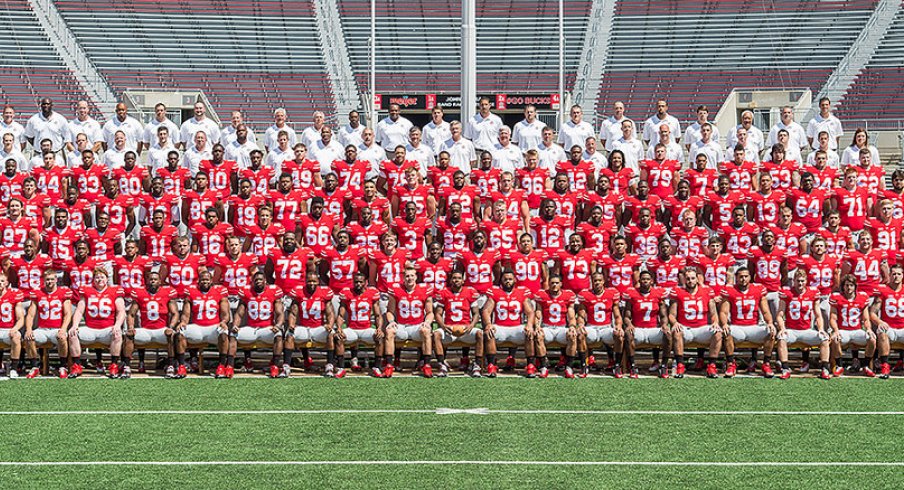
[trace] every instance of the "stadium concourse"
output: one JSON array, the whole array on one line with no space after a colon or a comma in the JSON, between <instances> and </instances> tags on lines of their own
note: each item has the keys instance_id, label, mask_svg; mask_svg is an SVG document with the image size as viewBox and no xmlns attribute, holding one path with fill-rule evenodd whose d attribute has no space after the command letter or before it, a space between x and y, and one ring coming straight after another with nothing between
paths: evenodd
<instances>
[{"instance_id":1,"label":"stadium concourse","mask_svg":"<svg viewBox=\"0 0 904 490\"><path fill-rule=\"evenodd\" d=\"M904 171L894 171L887 189L885 171L865 129L843 128L828 99L820 99L814 118L797 123L789 106L772 128L757 128L749 111L720 145L704 105L697 108L697 122L684 128L662 99L644 122L627 119L620 101L598 134L575 105L561 128L546 127L530 105L515 128L504 126L484 97L471 121L447 121L440 107L423 128L413 125L396 105L371 129L352 111L347 125L331 127L322 111L312 114L313 124L295 133L283 108L273 110L274 124L255 134L237 110L224 128L207 116L205 103L194 104L194 115L177 127L160 103L150 124L140 124L122 103L103 125L91 118L88 102L75 102L77 116L69 121L46 96L35 113L20 118L12 105L3 110L0 233L5 274L0 277L0 341L7 351L6 376L77 378L87 369L114 378L130 378L134 370L174 379L203 373L206 352L214 378L233 378L236 369L282 379L305 372L342 379L349 371L388 379L400 368L425 378L459 373L478 378L510 373L530 377L683 377L689 371L711 378L747 375L788 379L794 369L826 379L848 375L889 378L893 352L904 347L904 273L902 247Z\"/></svg>"}]
</instances>

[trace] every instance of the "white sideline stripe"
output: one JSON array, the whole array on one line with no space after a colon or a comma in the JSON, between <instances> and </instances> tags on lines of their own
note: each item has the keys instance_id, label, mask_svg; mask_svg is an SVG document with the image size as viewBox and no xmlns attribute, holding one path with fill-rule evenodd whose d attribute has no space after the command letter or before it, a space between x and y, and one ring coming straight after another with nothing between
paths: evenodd
<instances>
[{"instance_id":1,"label":"white sideline stripe","mask_svg":"<svg viewBox=\"0 0 904 490\"><path fill-rule=\"evenodd\" d=\"M904 416L904 411L750 411L715 410L711 411L692 410L684 411L632 410L519 410L476 408L437 408L435 409L342 409L278 410L94 410L66 411L0 411L0 416L20 416L25 415L58 416L129 415L299 415L340 414L415 414L448 415L464 414L469 415L653 415L676 416L694 415L707 416L849 416Z\"/></svg>"},{"instance_id":2,"label":"white sideline stripe","mask_svg":"<svg viewBox=\"0 0 904 490\"><path fill-rule=\"evenodd\" d=\"M22 461L0 461L0 466L30 467L53 466L406 466L425 465L438 466L461 465L492 466L631 466L718 467L897 467L904 466L904 461L889 461L885 462L867 461L842 461L838 462L816 461L750 461L736 462L714 461L508 461L474 460L435 461L427 460L395 461L362 460L358 461Z\"/></svg>"}]
</instances>

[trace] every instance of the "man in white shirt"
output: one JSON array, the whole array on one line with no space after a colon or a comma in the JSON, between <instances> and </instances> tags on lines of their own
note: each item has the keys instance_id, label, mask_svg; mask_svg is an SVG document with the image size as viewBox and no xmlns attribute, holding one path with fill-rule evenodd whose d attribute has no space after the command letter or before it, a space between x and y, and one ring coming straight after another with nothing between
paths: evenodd
<instances>
[{"instance_id":1,"label":"man in white shirt","mask_svg":"<svg viewBox=\"0 0 904 490\"><path fill-rule=\"evenodd\" d=\"M290 139L288 131L282 130L277 133L274 147L268 152L263 163L272 169L278 175L281 171L283 162L293 160L295 156L294 147L289 146ZM300 145L306 149L304 143L296 143L296 146Z\"/></svg>"},{"instance_id":2,"label":"man in white shirt","mask_svg":"<svg viewBox=\"0 0 904 490\"><path fill-rule=\"evenodd\" d=\"M23 172L28 171L29 168L28 161L25 156L21 151L19 141L13 132L2 133L2 143L3 147L0 151L0 162L5 162L9 159L14 159L17 163L17 169Z\"/></svg>"},{"instance_id":3,"label":"man in white shirt","mask_svg":"<svg viewBox=\"0 0 904 490\"><path fill-rule=\"evenodd\" d=\"M618 150L624 154L624 161L625 167L633 170L635 175L639 175L639 162L644 159L644 151L643 144L640 140L636 138L634 125L633 121L626 119L621 123L622 136L613 143L613 151Z\"/></svg>"},{"instance_id":4,"label":"man in white shirt","mask_svg":"<svg viewBox=\"0 0 904 490\"><path fill-rule=\"evenodd\" d=\"M180 139L183 145L188 146L193 146L195 141L195 136L198 131L203 131L207 137L206 142L211 144L220 140L220 129L218 124L206 116L206 110L205 105L201 102L194 103L194 117L183 122L180 131Z\"/></svg>"},{"instance_id":5,"label":"man in white shirt","mask_svg":"<svg viewBox=\"0 0 904 490\"><path fill-rule=\"evenodd\" d=\"M370 163L372 172L379 173L381 162L386 159L386 152L381 146L376 143L374 130L370 128L365 128L362 132L362 144L358 146L358 160L366 161Z\"/></svg>"},{"instance_id":6,"label":"man in white shirt","mask_svg":"<svg viewBox=\"0 0 904 490\"><path fill-rule=\"evenodd\" d=\"M433 151L434 155L438 155L443 145L451 137L450 124L443 119L444 113L442 108L438 106L432 109L431 116L431 121L423 127L423 137L424 143L428 145Z\"/></svg>"},{"instance_id":7,"label":"man in white shirt","mask_svg":"<svg viewBox=\"0 0 904 490\"><path fill-rule=\"evenodd\" d=\"M498 141L491 151L493 158L493 167L499 169L504 172L513 172L524 167L523 153L519 147L511 142L512 131L510 127L506 126L502 126L499 131Z\"/></svg>"},{"instance_id":8,"label":"man in white shirt","mask_svg":"<svg viewBox=\"0 0 904 490\"><path fill-rule=\"evenodd\" d=\"M356 111L352 110L348 115L349 123L341 127L338 132L338 138L341 144L345 147L352 145L356 147L356 148L363 142L362 135L365 126L360 123L360 114Z\"/></svg>"},{"instance_id":9,"label":"man in white shirt","mask_svg":"<svg viewBox=\"0 0 904 490\"><path fill-rule=\"evenodd\" d=\"M235 139L225 148L226 152L226 159L236 161L239 168L244 169L251 166L251 152L258 149L257 144L249 140L249 136L251 132L243 122L236 127Z\"/></svg>"},{"instance_id":10,"label":"man in white shirt","mask_svg":"<svg viewBox=\"0 0 904 490\"><path fill-rule=\"evenodd\" d=\"M420 128L416 126L412 126L409 130L409 142L406 146L406 151L408 160L418 161L420 172L425 177L429 168L435 166L435 158L433 150L429 146L422 142L422 133Z\"/></svg>"},{"instance_id":11,"label":"man in white shirt","mask_svg":"<svg viewBox=\"0 0 904 490\"><path fill-rule=\"evenodd\" d=\"M539 156L539 167L546 169L554 174L557 163L567 159L567 155L563 148L554 141L554 131L547 126L542 130L541 137L541 142L537 149Z\"/></svg>"},{"instance_id":12,"label":"man in white shirt","mask_svg":"<svg viewBox=\"0 0 904 490\"><path fill-rule=\"evenodd\" d=\"M202 130L198 130L192 139L193 143L190 148L186 150L183 156L183 167L188 169L193 177L198 173L201 160L210 160L212 157L212 152L208 145L208 134ZM185 126L183 124L183 131Z\"/></svg>"},{"instance_id":13,"label":"man in white shirt","mask_svg":"<svg viewBox=\"0 0 904 490\"><path fill-rule=\"evenodd\" d=\"M735 147L739 145L743 147L745 151L745 161L760 163L759 151L754 142L750 141L749 134L744 126L738 126L736 129L734 138L730 138L729 140L734 140L734 144L726 147L724 154L724 161L730 161L734 159L734 153Z\"/></svg>"},{"instance_id":14,"label":"man in white shirt","mask_svg":"<svg viewBox=\"0 0 904 490\"><path fill-rule=\"evenodd\" d=\"M23 172L31 172L35 169L44 166L44 162L43 155L46 153L53 153L52 146L52 142L48 137L40 141L38 150L33 153L32 157L25 168L20 170Z\"/></svg>"},{"instance_id":15,"label":"man in white shirt","mask_svg":"<svg viewBox=\"0 0 904 490\"><path fill-rule=\"evenodd\" d=\"M583 148L585 142L588 137L594 136L595 132L592 126L588 123L582 120L582 108L578 105L573 105L570 110L570 120L561 125L557 142L564 148L571 148L576 145Z\"/></svg>"},{"instance_id":16,"label":"man in white shirt","mask_svg":"<svg viewBox=\"0 0 904 490\"><path fill-rule=\"evenodd\" d=\"M312 150L315 143L321 140L322 136L322 130L325 125L325 114L320 111L315 111L312 115L313 124L302 131L301 138L301 142L305 144L309 151Z\"/></svg>"},{"instance_id":17,"label":"man in white shirt","mask_svg":"<svg viewBox=\"0 0 904 490\"><path fill-rule=\"evenodd\" d=\"M274 124L267 128L264 137L264 146L268 151L278 146L277 140L279 132L284 131L287 133L289 148L293 147L297 142L297 138L295 130L287 124L288 119L286 110L283 108L277 108L274 112Z\"/></svg>"},{"instance_id":18,"label":"man in white shirt","mask_svg":"<svg viewBox=\"0 0 904 490\"><path fill-rule=\"evenodd\" d=\"M607 166L608 162L606 158L601 152L597 151L597 141L595 137L591 136L586 139L582 159L593 163L595 171L595 177L598 177L599 171Z\"/></svg>"},{"instance_id":19,"label":"man in white shirt","mask_svg":"<svg viewBox=\"0 0 904 490\"><path fill-rule=\"evenodd\" d=\"M715 131L714 126L710 123L705 123L701 125L700 134L700 138L692 145L688 153L688 162L691 166L696 160L696 156L701 153L707 155L707 168L712 169L717 169L722 157L722 149L716 140L712 137Z\"/></svg>"},{"instance_id":20,"label":"man in white shirt","mask_svg":"<svg viewBox=\"0 0 904 490\"><path fill-rule=\"evenodd\" d=\"M180 138L180 128L171 120L167 116L167 109L164 103L157 103L154 108L155 113L155 117L145 125L141 141L144 149L150 149L154 144L158 142L158 130L161 126L167 128L168 140L171 146L175 146L181 143ZM162 165L166 166L166 154L163 154Z\"/></svg>"},{"instance_id":21,"label":"man in white shirt","mask_svg":"<svg viewBox=\"0 0 904 490\"><path fill-rule=\"evenodd\" d=\"M89 150L93 151L89 142L87 135L83 133L79 133L75 138L75 145L74 149L66 153L66 161L67 167L71 169L82 165L82 152Z\"/></svg>"},{"instance_id":22,"label":"man in white shirt","mask_svg":"<svg viewBox=\"0 0 904 490\"><path fill-rule=\"evenodd\" d=\"M832 139L828 130L822 130L817 135L817 146L816 150L824 152L827 158L827 165L832 168L840 168L840 157L837 151L831 148ZM816 151L812 151L808 154L807 161L808 165L814 165L815 163Z\"/></svg>"},{"instance_id":23,"label":"man in white shirt","mask_svg":"<svg viewBox=\"0 0 904 490\"><path fill-rule=\"evenodd\" d=\"M103 140L104 151L115 146L115 135L117 131L122 131L126 138L125 144L127 149L138 152L143 138L144 129L141 123L136 119L128 115L126 104L119 102L115 108L115 116L106 122L103 126Z\"/></svg>"},{"instance_id":24,"label":"man in white shirt","mask_svg":"<svg viewBox=\"0 0 904 490\"><path fill-rule=\"evenodd\" d=\"M746 131L747 139L747 143L744 147L752 146L759 155L764 148L765 139L762 131L753 125L754 115L752 111L746 110L741 113L741 123L735 126L734 131L728 135L726 147L730 149L739 143L738 138L738 129L742 128Z\"/></svg>"},{"instance_id":25,"label":"man in white shirt","mask_svg":"<svg viewBox=\"0 0 904 490\"><path fill-rule=\"evenodd\" d=\"M463 126L461 122L457 121L450 122L450 132L451 136L442 146L441 151L446 151L450 156L450 166L458 169L467 175L470 175L471 170L476 165L477 157L476 149L474 144L463 136Z\"/></svg>"},{"instance_id":26,"label":"man in white shirt","mask_svg":"<svg viewBox=\"0 0 904 490\"><path fill-rule=\"evenodd\" d=\"M697 117L696 121L687 127L682 140L685 149L689 151L692 145L701 138L700 130L703 124L708 123L708 107L705 105L698 106L696 111ZM712 140L718 142L720 138L719 129L712 125Z\"/></svg>"},{"instance_id":27,"label":"man in white shirt","mask_svg":"<svg viewBox=\"0 0 904 490\"><path fill-rule=\"evenodd\" d=\"M623 102L618 101L613 104L613 115L605 119L602 124L600 132L600 142L607 151L611 151L613 142L621 137L621 124L625 119L625 106Z\"/></svg>"},{"instance_id":28,"label":"man in white shirt","mask_svg":"<svg viewBox=\"0 0 904 490\"><path fill-rule=\"evenodd\" d=\"M90 117L90 108L87 101L83 100L78 100L76 110L76 116L73 120L69 121L69 131L72 139L67 144L67 150L72 151L75 146L75 139L78 134L85 134L93 145L92 150L96 152L100 150L104 141L102 129L100 123L94 119Z\"/></svg>"},{"instance_id":29,"label":"man in white shirt","mask_svg":"<svg viewBox=\"0 0 904 490\"><path fill-rule=\"evenodd\" d=\"M409 120L401 116L401 107L397 104L391 104L389 107L389 115L378 123L375 132L375 139L384 149L387 155L392 154L397 146L405 146L408 141L408 131L413 125Z\"/></svg>"},{"instance_id":30,"label":"man in white shirt","mask_svg":"<svg viewBox=\"0 0 904 490\"><path fill-rule=\"evenodd\" d=\"M16 112L12 106L6 105L3 109L2 120L0 123L0 136L8 133L13 134L17 143L20 147L20 150L24 150L26 143L24 135L25 128L19 123L15 121Z\"/></svg>"},{"instance_id":31,"label":"man in white shirt","mask_svg":"<svg viewBox=\"0 0 904 490\"><path fill-rule=\"evenodd\" d=\"M513 130L512 141L525 152L529 150L538 148L542 140L542 131L547 125L537 119L537 111L535 105L527 105L524 110L524 119L516 124Z\"/></svg>"},{"instance_id":32,"label":"man in white shirt","mask_svg":"<svg viewBox=\"0 0 904 490\"><path fill-rule=\"evenodd\" d=\"M786 129L780 129L777 133L777 144L782 144L783 148L785 148L785 160L794 161L801 165L804 162L800 148L796 143L790 143L790 132ZM804 142L806 142L804 135Z\"/></svg>"},{"instance_id":33,"label":"man in white shirt","mask_svg":"<svg viewBox=\"0 0 904 490\"><path fill-rule=\"evenodd\" d=\"M148 147L147 166L152 172L156 172L156 170L167 166L167 157L170 151L176 151L175 144L172 142L170 133L171 129L167 124L158 124L157 127L154 142Z\"/></svg>"},{"instance_id":34,"label":"man in white shirt","mask_svg":"<svg viewBox=\"0 0 904 490\"><path fill-rule=\"evenodd\" d=\"M339 142L334 140L332 130L328 125L323 125L321 129L321 138L308 147L308 151L311 159L320 163L321 174L325 175L331 172L331 166L334 161L344 159L344 148Z\"/></svg>"},{"instance_id":35,"label":"man in white shirt","mask_svg":"<svg viewBox=\"0 0 904 490\"><path fill-rule=\"evenodd\" d=\"M478 102L478 112L472 116L464 130L463 136L471 141L477 150L491 150L497 142L499 129L504 125L500 117L490 112L491 103L489 97L481 97Z\"/></svg>"},{"instance_id":36,"label":"man in white shirt","mask_svg":"<svg viewBox=\"0 0 904 490\"><path fill-rule=\"evenodd\" d=\"M780 121L771 127L765 146L770 149L774 144L778 143L778 132L783 129L789 133L789 142L797 146L798 152L808 144L805 130L802 126L794 120L794 109L790 106L785 106L781 108L780 117ZM786 144L786 158L788 149Z\"/></svg>"},{"instance_id":37,"label":"man in white shirt","mask_svg":"<svg viewBox=\"0 0 904 490\"><path fill-rule=\"evenodd\" d=\"M117 130L114 134L113 139L113 144L108 147L104 152L103 157L103 162L107 169L110 170L122 167L124 163L125 154L129 152L135 152L128 147L128 141L125 132L121 130Z\"/></svg>"},{"instance_id":38,"label":"man in white shirt","mask_svg":"<svg viewBox=\"0 0 904 490\"><path fill-rule=\"evenodd\" d=\"M683 150L680 144L672 141L670 127L666 124L662 124L659 129L658 136L659 134L658 143L665 145L666 151L666 160L675 160L679 162L684 162L684 157ZM648 146L646 153L646 158L652 160L655 156L655 145L652 144Z\"/></svg>"},{"instance_id":39,"label":"man in white shirt","mask_svg":"<svg viewBox=\"0 0 904 490\"><path fill-rule=\"evenodd\" d=\"M806 135L811 148L818 149L818 134L822 131L827 131L830 138L829 145L830 149L835 150L839 147L840 139L844 134L840 120L831 113L831 103L829 97L822 97L819 102L820 113L815 116L808 124L806 131Z\"/></svg>"},{"instance_id":40,"label":"man in white shirt","mask_svg":"<svg viewBox=\"0 0 904 490\"><path fill-rule=\"evenodd\" d=\"M25 127L23 134L27 142L34 148L44 139L51 140L52 151L59 154L64 148L65 143L70 141L68 121L61 115L53 110L53 101L49 98L43 98L40 102L40 111L32 116L28 121Z\"/></svg>"},{"instance_id":41,"label":"man in white shirt","mask_svg":"<svg viewBox=\"0 0 904 490\"><path fill-rule=\"evenodd\" d=\"M657 113L648 118L644 124L642 139L646 142L655 141L658 137L657 133L660 126L664 123L669 125L671 130L671 134L676 135L676 139L682 135L679 120L668 113L668 107L667 102L663 99L657 100Z\"/></svg>"},{"instance_id":42,"label":"man in white shirt","mask_svg":"<svg viewBox=\"0 0 904 490\"><path fill-rule=\"evenodd\" d=\"M220 143L227 149L236 139L236 133L239 126L244 125L245 127L247 140L252 143L256 143L256 138L253 131L245 125L243 115L241 111L231 111L231 124L225 127L221 132Z\"/></svg>"}]
</instances>

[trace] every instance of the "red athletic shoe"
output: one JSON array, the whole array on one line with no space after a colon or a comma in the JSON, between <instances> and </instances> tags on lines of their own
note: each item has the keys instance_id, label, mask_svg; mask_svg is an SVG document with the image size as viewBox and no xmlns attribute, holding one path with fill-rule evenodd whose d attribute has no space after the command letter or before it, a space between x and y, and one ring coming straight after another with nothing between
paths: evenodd
<instances>
[{"instance_id":1,"label":"red athletic shoe","mask_svg":"<svg viewBox=\"0 0 904 490\"><path fill-rule=\"evenodd\" d=\"M279 376L280 370L275 364L271 364L269 370L269 377L272 378L276 378Z\"/></svg>"},{"instance_id":2,"label":"red athletic shoe","mask_svg":"<svg viewBox=\"0 0 904 490\"><path fill-rule=\"evenodd\" d=\"M303 365L303 369L306 371L311 370L314 366L314 362L312 358L307 356L304 360Z\"/></svg>"},{"instance_id":3,"label":"red athletic shoe","mask_svg":"<svg viewBox=\"0 0 904 490\"><path fill-rule=\"evenodd\" d=\"M67 368L63 366L62 368L61 366L58 372L58 375L60 379L66 379L68 376L69 372Z\"/></svg>"},{"instance_id":4,"label":"red athletic shoe","mask_svg":"<svg viewBox=\"0 0 904 490\"><path fill-rule=\"evenodd\" d=\"M675 378L679 378L677 379L683 378L686 371L686 367L684 363L677 363L675 373ZM667 368L664 368L665 372L667 373Z\"/></svg>"},{"instance_id":5,"label":"red athletic shoe","mask_svg":"<svg viewBox=\"0 0 904 490\"><path fill-rule=\"evenodd\" d=\"M34 367L32 368L31 368L26 376L26 379L32 379L36 378L40 376L40 370L38 367Z\"/></svg>"},{"instance_id":6,"label":"red athletic shoe","mask_svg":"<svg viewBox=\"0 0 904 490\"><path fill-rule=\"evenodd\" d=\"M371 375L376 378L380 378L384 377L382 372L378 367L374 366L371 371Z\"/></svg>"},{"instance_id":7,"label":"red athletic shoe","mask_svg":"<svg viewBox=\"0 0 904 490\"><path fill-rule=\"evenodd\" d=\"M841 377L844 373L844 369L841 365L837 365L831 374L835 377Z\"/></svg>"},{"instance_id":8,"label":"red athletic shoe","mask_svg":"<svg viewBox=\"0 0 904 490\"><path fill-rule=\"evenodd\" d=\"M612 374L614 378L618 379L622 379L623 377L622 368L619 366L615 366L612 370Z\"/></svg>"},{"instance_id":9,"label":"red athletic shoe","mask_svg":"<svg viewBox=\"0 0 904 490\"><path fill-rule=\"evenodd\" d=\"M494 378L497 376L498 372L498 367L494 364L488 364L487 367L487 377Z\"/></svg>"},{"instance_id":10,"label":"red athletic shoe","mask_svg":"<svg viewBox=\"0 0 904 490\"><path fill-rule=\"evenodd\" d=\"M120 371L119 367L117 363L111 363L107 371L110 378L118 378L120 375Z\"/></svg>"},{"instance_id":11,"label":"red athletic shoe","mask_svg":"<svg viewBox=\"0 0 904 490\"><path fill-rule=\"evenodd\" d=\"M385 378L391 378L395 369L393 365L394 364L389 364L383 369L382 373L382 377Z\"/></svg>"},{"instance_id":12,"label":"red athletic shoe","mask_svg":"<svg viewBox=\"0 0 904 490\"><path fill-rule=\"evenodd\" d=\"M711 378L717 378L718 374L717 367L715 363L710 363L706 365L706 371L705 373L706 377ZM678 377L677 374L676 377Z\"/></svg>"},{"instance_id":13,"label":"red athletic shoe","mask_svg":"<svg viewBox=\"0 0 904 490\"><path fill-rule=\"evenodd\" d=\"M781 373L779 377L779 379L784 380L788 380L791 376L791 370L787 368L783 368Z\"/></svg>"},{"instance_id":14,"label":"red athletic shoe","mask_svg":"<svg viewBox=\"0 0 904 490\"><path fill-rule=\"evenodd\" d=\"M566 366L564 372L563 377L567 379L574 379L575 375L572 368L570 366Z\"/></svg>"},{"instance_id":15,"label":"red athletic shoe","mask_svg":"<svg viewBox=\"0 0 904 490\"><path fill-rule=\"evenodd\" d=\"M868 366L864 366L862 371L864 376L872 378L876 376L875 372L870 368Z\"/></svg>"},{"instance_id":16,"label":"red athletic shoe","mask_svg":"<svg viewBox=\"0 0 904 490\"><path fill-rule=\"evenodd\" d=\"M765 379L766 378L772 378L774 377L774 373L771 367L768 363L763 363L762 366L762 373Z\"/></svg>"},{"instance_id":17,"label":"red athletic shoe","mask_svg":"<svg viewBox=\"0 0 904 490\"><path fill-rule=\"evenodd\" d=\"M83 368L80 362L75 362L72 367L70 371L69 376L71 378L75 378L81 376L83 372Z\"/></svg>"},{"instance_id":18,"label":"red athletic shoe","mask_svg":"<svg viewBox=\"0 0 904 490\"><path fill-rule=\"evenodd\" d=\"M896 363L893 369L894 372L899 372L904 371L904 360L900 359L896 362Z\"/></svg>"},{"instance_id":19,"label":"red athletic shoe","mask_svg":"<svg viewBox=\"0 0 904 490\"><path fill-rule=\"evenodd\" d=\"M515 359L513 356L508 356L506 359L505 363L504 370L509 371L514 370L516 366Z\"/></svg>"},{"instance_id":20,"label":"red athletic shoe","mask_svg":"<svg viewBox=\"0 0 904 490\"><path fill-rule=\"evenodd\" d=\"M824 368L820 370L820 373L819 378L824 380L828 380L832 378L832 374L828 368Z\"/></svg>"},{"instance_id":21,"label":"red athletic shoe","mask_svg":"<svg viewBox=\"0 0 904 490\"><path fill-rule=\"evenodd\" d=\"M631 367L629 373L629 379L639 379L639 375L638 370L636 367Z\"/></svg>"},{"instance_id":22,"label":"red athletic shoe","mask_svg":"<svg viewBox=\"0 0 904 490\"><path fill-rule=\"evenodd\" d=\"M606 369L609 370L611 370L615 368L616 366L616 361L613 359L609 359L607 363Z\"/></svg>"},{"instance_id":23,"label":"red athletic shoe","mask_svg":"<svg viewBox=\"0 0 904 490\"><path fill-rule=\"evenodd\" d=\"M225 374L227 378L231 379L234 375L234 367L231 365L227 366L226 367Z\"/></svg>"},{"instance_id":24,"label":"red athletic shoe","mask_svg":"<svg viewBox=\"0 0 904 490\"><path fill-rule=\"evenodd\" d=\"M595 356L591 355L589 355L587 359L587 366L592 369L596 369L596 361Z\"/></svg>"},{"instance_id":25,"label":"red athletic shoe","mask_svg":"<svg viewBox=\"0 0 904 490\"><path fill-rule=\"evenodd\" d=\"M226 369L225 365L221 364L219 364L216 369L214 376L216 378L225 378L226 376Z\"/></svg>"},{"instance_id":26,"label":"red athletic shoe","mask_svg":"<svg viewBox=\"0 0 904 490\"><path fill-rule=\"evenodd\" d=\"M188 373L187 374L187 369L185 365L184 364L178 366L176 374L176 377L181 379L186 377Z\"/></svg>"},{"instance_id":27,"label":"red athletic shoe","mask_svg":"<svg viewBox=\"0 0 904 490\"><path fill-rule=\"evenodd\" d=\"M525 371L525 376L529 378L534 378L537 374L537 370L533 363L530 363L526 366Z\"/></svg>"},{"instance_id":28,"label":"red athletic shoe","mask_svg":"<svg viewBox=\"0 0 904 490\"><path fill-rule=\"evenodd\" d=\"M882 363L881 365L879 378L884 379L888 379L890 375L891 371L890 365L887 363Z\"/></svg>"},{"instance_id":29,"label":"red athletic shoe","mask_svg":"<svg viewBox=\"0 0 904 490\"><path fill-rule=\"evenodd\" d=\"M727 367L724 374L726 378L732 378L736 375L737 371L737 366L735 362L730 362Z\"/></svg>"},{"instance_id":30,"label":"red athletic shoe","mask_svg":"<svg viewBox=\"0 0 904 490\"><path fill-rule=\"evenodd\" d=\"M422 366L421 371L423 377L428 378L432 378L433 376L433 371L431 365L428 363L426 363Z\"/></svg>"},{"instance_id":31,"label":"red athletic shoe","mask_svg":"<svg viewBox=\"0 0 904 490\"><path fill-rule=\"evenodd\" d=\"M566 361L565 356L561 356L558 361L555 367L558 371L564 368L566 364Z\"/></svg>"},{"instance_id":32,"label":"red athletic shoe","mask_svg":"<svg viewBox=\"0 0 904 490\"><path fill-rule=\"evenodd\" d=\"M334 377L337 378L343 378L346 376L347 372L348 371L344 368L339 368L335 373Z\"/></svg>"},{"instance_id":33,"label":"red athletic shoe","mask_svg":"<svg viewBox=\"0 0 904 490\"><path fill-rule=\"evenodd\" d=\"M704 368L704 359L698 357L695 362L693 369L693 370L698 371L702 371Z\"/></svg>"},{"instance_id":34,"label":"red athletic shoe","mask_svg":"<svg viewBox=\"0 0 904 490\"><path fill-rule=\"evenodd\" d=\"M658 370L659 372L659 377L662 379L667 379L670 377L668 368L664 362L662 365L661 363Z\"/></svg>"},{"instance_id":35,"label":"red athletic shoe","mask_svg":"<svg viewBox=\"0 0 904 490\"><path fill-rule=\"evenodd\" d=\"M540 378L547 378L549 373L549 369L546 367L542 367L538 370L537 377Z\"/></svg>"}]
</instances>

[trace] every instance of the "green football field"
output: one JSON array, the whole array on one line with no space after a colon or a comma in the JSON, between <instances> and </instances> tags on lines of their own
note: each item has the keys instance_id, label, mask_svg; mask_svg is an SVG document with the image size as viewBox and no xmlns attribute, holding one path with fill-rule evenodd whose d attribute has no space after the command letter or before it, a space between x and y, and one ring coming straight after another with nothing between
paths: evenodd
<instances>
[{"instance_id":1,"label":"green football field","mask_svg":"<svg viewBox=\"0 0 904 490\"><path fill-rule=\"evenodd\" d=\"M753 379L616 380L608 378L527 380L519 378L479 379L420 379L404 375L388 380L359 377L342 379L299 378L272 380L262 378L161 380L157 379L59 381L54 379L3 381L0 386L0 488L270 488L523 488L820 488L904 488L904 383L897 379L775 380Z\"/></svg>"}]
</instances>

